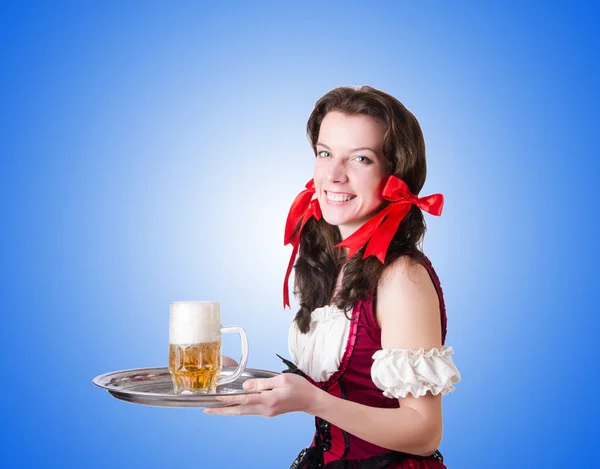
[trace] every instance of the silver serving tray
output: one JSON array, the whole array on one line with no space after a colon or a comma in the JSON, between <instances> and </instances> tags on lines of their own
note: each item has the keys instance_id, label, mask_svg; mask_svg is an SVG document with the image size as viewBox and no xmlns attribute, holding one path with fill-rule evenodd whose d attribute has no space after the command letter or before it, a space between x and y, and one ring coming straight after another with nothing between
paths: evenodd
<instances>
[{"instance_id":1,"label":"silver serving tray","mask_svg":"<svg viewBox=\"0 0 600 469\"><path fill-rule=\"evenodd\" d=\"M174 393L171 377L167 367L157 367L126 370L103 374L93 379L93 384L107 390L113 397L127 402L152 406L173 407L219 407L231 405L217 400L217 396L236 394L254 394L258 392L245 392L241 386L247 379L256 378L272 378L280 373L264 370L247 368L241 376L233 382L218 386L215 394L189 395L178 395ZM235 371L235 367L224 367L221 372L221 376L227 376Z\"/></svg>"}]
</instances>

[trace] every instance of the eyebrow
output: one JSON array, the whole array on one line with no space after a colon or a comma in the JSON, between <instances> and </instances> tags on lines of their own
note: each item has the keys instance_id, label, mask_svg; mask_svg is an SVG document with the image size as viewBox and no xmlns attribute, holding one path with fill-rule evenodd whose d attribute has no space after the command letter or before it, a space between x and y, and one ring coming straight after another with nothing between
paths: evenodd
<instances>
[{"instance_id":1,"label":"eyebrow","mask_svg":"<svg viewBox=\"0 0 600 469\"><path fill-rule=\"evenodd\" d=\"M351 149L348 151L353 152L365 150L368 150L376 154L378 153L374 150L368 147L360 147L358 148ZM332 149L325 144L319 142L315 145L317 146L321 146L329 150L331 150Z\"/></svg>"}]
</instances>

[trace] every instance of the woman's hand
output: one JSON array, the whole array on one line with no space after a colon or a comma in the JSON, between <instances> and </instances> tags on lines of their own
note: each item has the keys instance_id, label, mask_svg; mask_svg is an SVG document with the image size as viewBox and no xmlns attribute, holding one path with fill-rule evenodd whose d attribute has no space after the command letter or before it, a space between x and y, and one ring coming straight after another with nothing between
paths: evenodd
<instances>
[{"instance_id":1,"label":"woman's hand","mask_svg":"<svg viewBox=\"0 0 600 469\"><path fill-rule=\"evenodd\" d=\"M258 415L270 418L288 412L302 411L314 415L320 390L310 383L303 377L289 373L283 373L275 377L264 379L251 379L244 382L243 387L245 391L260 391L256 394L221 396L217 397L218 400L232 405L228 407L217 407L207 408L203 411L208 414L227 415Z\"/></svg>"}]
</instances>

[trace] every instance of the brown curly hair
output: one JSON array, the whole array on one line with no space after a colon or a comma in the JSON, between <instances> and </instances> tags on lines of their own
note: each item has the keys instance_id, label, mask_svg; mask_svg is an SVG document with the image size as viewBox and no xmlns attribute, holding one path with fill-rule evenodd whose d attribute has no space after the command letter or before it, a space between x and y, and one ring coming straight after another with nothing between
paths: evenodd
<instances>
[{"instance_id":1,"label":"brown curly hair","mask_svg":"<svg viewBox=\"0 0 600 469\"><path fill-rule=\"evenodd\" d=\"M413 205L401 223L388 249L384 265L373 255L363 260L364 247L348 260L343 249L334 246L342 241L338 227L328 224L323 218L309 220L302 231L298 259L295 264L295 294L300 298L300 308L295 317L299 330L303 333L309 332L311 312L316 308L333 303L344 311L351 309L355 302L368 296L376 287L384 269L402 255L409 254L417 261L423 261L424 255L420 247L426 230L425 220L420 209ZM419 123L413 114L393 96L368 86L356 87L340 87L332 90L318 100L307 122L307 135L315 154L321 124L327 112L336 111L349 115L366 115L383 124L385 129L383 150L387 175L395 175L405 182L413 194L418 195L426 179L426 164L425 143ZM334 298L336 282L342 267L344 275L341 287Z\"/></svg>"}]
</instances>

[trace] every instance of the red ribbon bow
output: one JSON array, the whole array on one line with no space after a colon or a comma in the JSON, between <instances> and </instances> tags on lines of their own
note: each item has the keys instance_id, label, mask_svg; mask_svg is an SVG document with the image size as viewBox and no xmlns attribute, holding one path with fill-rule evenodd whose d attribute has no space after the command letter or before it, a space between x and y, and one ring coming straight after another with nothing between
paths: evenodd
<instances>
[{"instance_id":1,"label":"red ribbon bow","mask_svg":"<svg viewBox=\"0 0 600 469\"><path fill-rule=\"evenodd\" d=\"M383 191L383 199L393 202L369 220L353 234L335 246L349 248L348 258L352 258L363 245L369 242L362 259L375 255L384 264L387 250L402 220L409 211L412 204L433 215L437 216L441 215L444 201L443 194L435 194L420 198L411 193L405 182L395 176L389 176Z\"/></svg>"},{"instance_id":2,"label":"red ribbon bow","mask_svg":"<svg viewBox=\"0 0 600 469\"><path fill-rule=\"evenodd\" d=\"M288 287L289 279L296 256L299 248L301 232L308 220L314 216L318 221L322 215L319 203L317 199L310 201L315 193L314 184L314 180L312 179L305 185L306 189L298 194L291 206L286 222L284 238L284 245L293 244L293 251L286 272L283 289L284 299L284 307L290 307L289 298L289 291ZM294 228L300 223L299 229L294 232Z\"/></svg>"}]
</instances>

